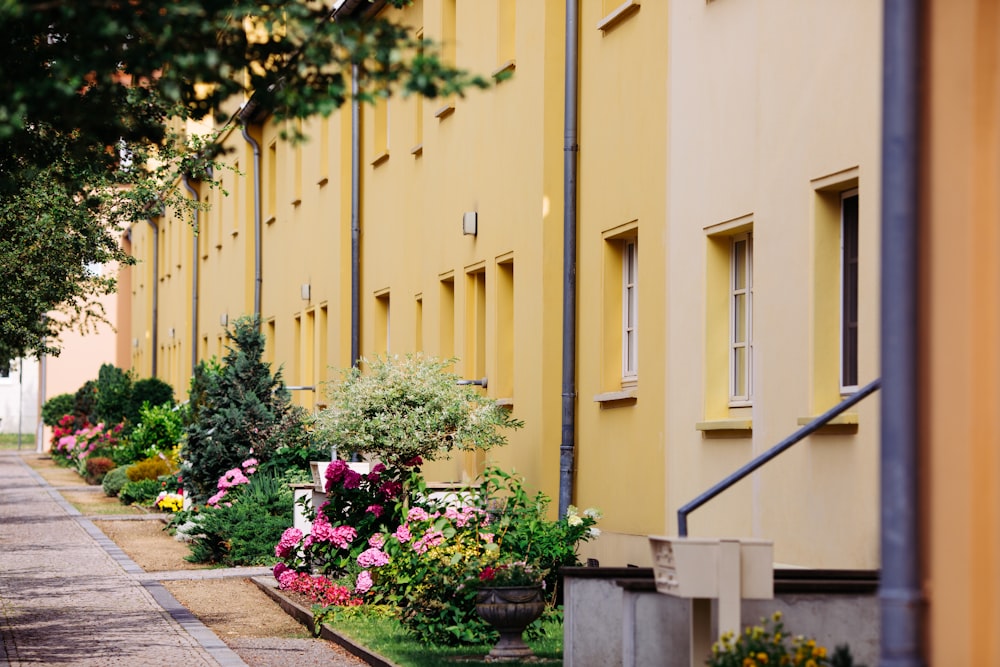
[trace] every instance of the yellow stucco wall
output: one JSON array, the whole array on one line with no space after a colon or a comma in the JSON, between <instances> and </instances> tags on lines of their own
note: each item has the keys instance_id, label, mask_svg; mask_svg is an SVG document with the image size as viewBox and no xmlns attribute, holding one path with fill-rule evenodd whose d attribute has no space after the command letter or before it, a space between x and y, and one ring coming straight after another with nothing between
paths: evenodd
<instances>
[{"instance_id":1,"label":"yellow stucco wall","mask_svg":"<svg viewBox=\"0 0 1000 667\"><path fill-rule=\"evenodd\" d=\"M797 419L817 414L839 398L835 364L838 289L830 197L857 185L861 204L861 380L875 379L877 371L879 9L860 0L830 5L791 3L641 3L609 23L606 15L622 3L581 2L579 99L577 399L575 503L603 509L602 538L583 550L606 565L649 564L646 534L674 533L677 507L797 428ZM513 78L455 100L392 99L363 109L361 135L361 355L418 352L460 358L454 370L468 379L489 378L487 395L507 402L526 426L488 457L527 476L529 487L558 497L561 406L565 3L554 0L508 3L502 19L497 2L421 1L394 15L435 39L446 37L448 7L456 6L454 39L446 44L459 66L487 75L513 61ZM260 148L262 222L261 311L270 359L293 385L316 385L350 364L350 108L343 108L326 120L312 119L301 128L311 140L298 147L278 139L280 128L265 120L249 127ZM804 566L877 567L877 398L858 407L856 432L816 436L691 517L692 535L754 535L775 540L777 560ZM199 359L219 353L223 316L232 319L253 310L253 152L237 128L222 137L231 169L218 173L229 196L200 187L209 204L199 236ZM751 227L755 238L754 406L730 409L726 392L728 301L716 288L727 283L727 234ZM184 332L174 364L157 370L183 393L189 354L189 235L177 221L164 225L171 275L161 275L159 341L167 345L169 328ZM638 372L635 383L621 378L622 248L626 239L637 239ZM133 251L144 260L132 280L136 369L148 374L149 225L132 230ZM433 481L460 480L476 472L484 459L465 456L425 468ZM697 429L724 419L752 421L752 431ZM465 213L477 214L477 235L461 233ZM295 392L297 402L311 408L323 393Z\"/></svg>"}]
</instances>

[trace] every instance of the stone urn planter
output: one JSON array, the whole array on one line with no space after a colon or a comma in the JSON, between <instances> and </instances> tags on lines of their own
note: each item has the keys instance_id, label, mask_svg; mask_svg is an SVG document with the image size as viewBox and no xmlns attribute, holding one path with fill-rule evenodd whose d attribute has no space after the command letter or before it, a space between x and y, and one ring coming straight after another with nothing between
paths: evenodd
<instances>
[{"instance_id":1,"label":"stone urn planter","mask_svg":"<svg viewBox=\"0 0 1000 667\"><path fill-rule=\"evenodd\" d=\"M533 657L533 652L523 639L522 634L527 627L542 614L545 604L540 584L535 586L493 587L483 587L477 592L476 607L478 614L500 633L500 638L487 656L487 660L512 660Z\"/></svg>"}]
</instances>

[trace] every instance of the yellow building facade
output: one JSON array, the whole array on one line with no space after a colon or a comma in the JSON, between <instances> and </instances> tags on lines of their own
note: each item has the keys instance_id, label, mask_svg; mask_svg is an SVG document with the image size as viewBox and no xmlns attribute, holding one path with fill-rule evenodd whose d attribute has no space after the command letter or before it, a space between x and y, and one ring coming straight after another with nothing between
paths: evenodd
<instances>
[{"instance_id":1,"label":"yellow building facade","mask_svg":"<svg viewBox=\"0 0 1000 667\"><path fill-rule=\"evenodd\" d=\"M259 310L270 361L281 367L297 403L311 409L323 404L322 384L352 364L352 310L360 312L359 355L422 353L457 359L454 371L467 380L486 380L485 393L506 405L526 424L488 458L525 475L531 488L559 497L563 409L564 195L575 187L576 271L573 503L603 510L602 535L582 553L607 565L650 564L647 534L676 533L675 511L682 504L878 374L877 209L880 13L871 3L808 4L582 1L578 17L577 134L568 140L566 116L566 2L419 0L392 15L445 46L444 55L463 68L485 75L511 74L490 88L453 99L389 98L364 107L355 128L350 107L301 124L307 143L289 144L261 110L244 106L245 131L238 123L220 136L228 168L216 172L222 190L190 183L209 210L199 214L198 233L169 213L132 228L133 366L142 376L154 372L184 394L194 360L224 354L224 325ZM691 534L773 538L779 562L812 567L878 567L878 399L874 398L691 516ZM425 468L432 481L466 481L482 468L484 457L465 456ZM845 214L854 244L856 310L845 312L841 247ZM352 288L352 227L359 227L358 298ZM853 342L848 379L842 378L845 339ZM353 132L360 148L356 181L352 173ZM568 178L568 153L578 165Z\"/></svg>"}]
</instances>

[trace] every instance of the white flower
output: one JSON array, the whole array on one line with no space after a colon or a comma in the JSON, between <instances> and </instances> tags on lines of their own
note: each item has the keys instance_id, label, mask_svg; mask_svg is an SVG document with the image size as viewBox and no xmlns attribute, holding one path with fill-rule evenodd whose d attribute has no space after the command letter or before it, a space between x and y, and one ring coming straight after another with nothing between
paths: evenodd
<instances>
[{"instance_id":1,"label":"white flower","mask_svg":"<svg viewBox=\"0 0 1000 667\"><path fill-rule=\"evenodd\" d=\"M584 515L589 518L597 520L602 517L600 510L596 508L588 508L584 511Z\"/></svg>"},{"instance_id":2,"label":"white flower","mask_svg":"<svg viewBox=\"0 0 1000 667\"><path fill-rule=\"evenodd\" d=\"M573 514L567 516L567 522L569 526L578 526L583 523L583 519L577 515Z\"/></svg>"},{"instance_id":3,"label":"white flower","mask_svg":"<svg viewBox=\"0 0 1000 667\"><path fill-rule=\"evenodd\" d=\"M589 536L592 538L596 538L600 536L601 532L600 528L594 527L590 527L589 530Z\"/></svg>"}]
</instances>

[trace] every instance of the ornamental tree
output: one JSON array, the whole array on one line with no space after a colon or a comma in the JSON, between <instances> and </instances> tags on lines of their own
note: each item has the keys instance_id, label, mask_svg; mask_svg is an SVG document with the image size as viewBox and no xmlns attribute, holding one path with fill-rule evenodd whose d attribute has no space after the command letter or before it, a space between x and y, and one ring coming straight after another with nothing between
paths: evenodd
<instances>
[{"instance_id":1,"label":"ornamental tree","mask_svg":"<svg viewBox=\"0 0 1000 667\"><path fill-rule=\"evenodd\" d=\"M457 384L460 378L448 370L455 360L441 360L421 355L363 360L359 366L345 371L340 382L333 385L329 395L330 407L318 413L316 435L320 443L335 447L341 452L371 455L391 467L403 466L418 457L429 460L445 457L453 450L486 450L506 443L505 429L521 428L523 422L513 418L508 410L482 394L473 386ZM361 365L367 366L367 372L362 372Z\"/></svg>"}]
</instances>

